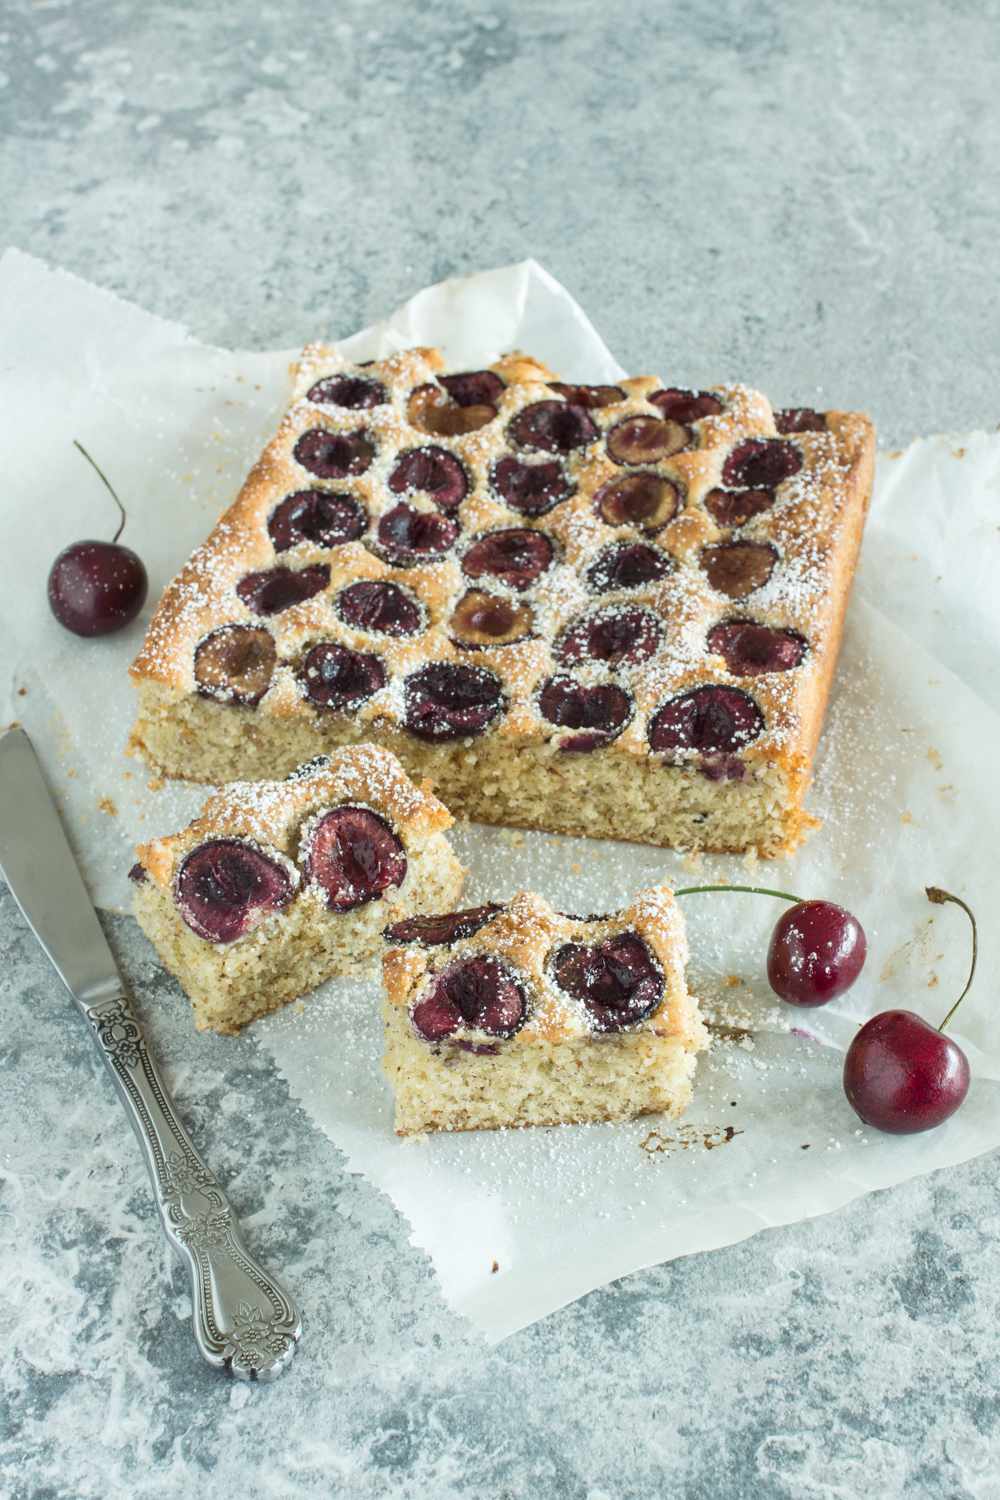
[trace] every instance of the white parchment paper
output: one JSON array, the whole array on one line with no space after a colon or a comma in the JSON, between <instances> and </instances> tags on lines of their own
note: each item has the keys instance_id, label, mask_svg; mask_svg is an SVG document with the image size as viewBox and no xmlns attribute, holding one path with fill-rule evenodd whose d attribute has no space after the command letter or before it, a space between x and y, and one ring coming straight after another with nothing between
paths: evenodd
<instances>
[{"instance_id":1,"label":"white parchment paper","mask_svg":"<svg viewBox=\"0 0 1000 1500\"><path fill-rule=\"evenodd\" d=\"M926 903L923 886L938 883L967 896L987 917L1000 892L997 870L1000 594L995 586L1000 538L1000 439L979 433L919 441L901 455L882 457L859 575L809 801L825 824L793 860L758 870L759 883L839 900L860 915L869 939L869 962L856 988L823 1011L793 1012L770 998L761 961L779 903L736 895L685 898L694 985L714 1026L714 1049L700 1064L695 1100L682 1121L460 1135L400 1143L392 1133L392 1099L380 1072L381 1038L376 985L338 980L256 1028L294 1094L357 1170L390 1195L432 1258L446 1300L496 1340L595 1287L647 1264L736 1241L764 1227L824 1212L865 1192L974 1155L1000 1142L1000 1040L992 1018L999 954L992 922L983 922L980 975L952 1031L969 1053L975 1077L969 1100L948 1124L929 1134L901 1140L862 1131L841 1094L842 1053L859 1020L893 1004L939 1019L964 981L969 945L964 915ZM228 502L280 417L293 350L263 355L207 349L170 324L15 251L0 262L0 350L5 568L0 724L23 722L39 750L96 903L128 910L127 872L136 841L181 827L203 803L204 787L150 788L148 772L121 757L133 710L125 673L160 591ZM527 263L427 289L379 325L340 342L355 358L371 358L414 343L434 343L473 366L520 345L575 380L610 381L623 373L574 301L538 265ZM650 882L746 881L755 874L740 858L687 859L659 850L464 825L455 832L470 903L534 887L567 910L610 909ZM103 466L130 510L125 540L143 556L151 575L150 605L131 631L93 643L68 637L47 613L44 582L54 554L70 540L114 533L110 501L71 443L78 437Z\"/></svg>"}]
</instances>

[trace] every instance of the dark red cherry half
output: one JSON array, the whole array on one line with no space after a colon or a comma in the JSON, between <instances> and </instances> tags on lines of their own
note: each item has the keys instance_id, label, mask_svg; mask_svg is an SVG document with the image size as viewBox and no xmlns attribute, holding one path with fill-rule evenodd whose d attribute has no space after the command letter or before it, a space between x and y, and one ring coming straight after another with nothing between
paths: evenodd
<instances>
[{"instance_id":1,"label":"dark red cherry half","mask_svg":"<svg viewBox=\"0 0 1000 1500\"><path fill-rule=\"evenodd\" d=\"M294 449L294 458L305 469L322 478L340 479L361 474L369 468L375 457L375 449L364 433L342 434L316 429L304 433L298 440Z\"/></svg>"},{"instance_id":2,"label":"dark red cherry half","mask_svg":"<svg viewBox=\"0 0 1000 1500\"><path fill-rule=\"evenodd\" d=\"M808 408L793 408L774 411L774 420L777 431L784 435L807 432L821 432L826 430L826 420L824 414Z\"/></svg>"},{"instance_id":3,"label":"dark red cherry half","mask_svg":"<svg viewBox=\"0 0 1000 1500\"><path fill-rule=\"evenodd\" d=\"M718 624L708 633L706 644L708 651L722 656L730 673L738 677L751 677L767 673L793 670L801 664L806 650L806 641L795 632L771 628L752 621L727 621Z\"/></svg>"},{"instance_id":4,"label":"dark red cherry half","mask_svg":"<svg viewBox=\"0 0 1000 1500\"><path fill-rule=\"evenodd\" d=\"M758 738L765 728L764 716L755 701L739 689L719 686L704 686L678 696L661 708L650 725L649 738L651 749L657 752L671 752L683 749L693 749L705 755L732 754L744 748Z\"/></svg>"},{"instance_id":5,"label":"dark red cherry half","mask_svg":"<svg viewBox=\"0 0 1000 1500\"><path fill-rule=\"evenodd\" d=\"M775 492L769 489L732 491L715 488L704 498L706 510L720 526L739 527L755 516L771 508L775 502Z\"/></svg>"},{"instance_id":6,"label":"dark red cherry half","mask_svg":"<svg viewBox=\"0 0 1000 1500\"><path fill-rule=\"evenodd\" d=\"M487 534L469 548L462 560L462 571L466 576L477 579L486 576L494 577L515 590L522 591L532 586L552 564L555 549L550 539L540 532L523 529L508 529Z\"/></svg>"},{"instance_id":7,"label":"dark red cherry half","mask_svg":"<svg viewBox=\"0 0 1000 1500\"><path fill-rule=\"evenodd\" d=\"M360 581L343 590L337 600L338 613L345 623L359 630L399 637L416 633L422 626L421 611L415 601L398 586L389 581Z\"/></svg>"},{"instance_id":8,"label":"dark red cherry half","mask_svg":"<svg viewBox=\"0 0 1000 1500\"><path fill-rule=\"evenodd\" d=\"M732 599L741 599L765 585L769 580L778 559L777 551L771 545L746 542L732 542L704 548L700 557L700 565L713 589Z\"/></svg>"},{"instance_id":9,"label":"dark red cherry half","mask_svg":"<svg viewBox=\"0 0 1000 1500\"><path fill-rule=\"evenodd\" d=\"M416 1004L412 1013L412 1022L419 1035L430 1041L442 1040L460 1028L474 1028L491 1036L504 1037L512 1035L525 1020L527 1005L523 991L512 974L492 956L481 955L452 964L436 978L427 996Z\"/></svg>"},{"instance_id":10,"label":"dark red cherry half","mask_svg":"<svg viewBox=\"0 0 1000 1500\"><path fill-rule=\"evenodd\" d=\"M803 462L802 454L793 444L777 439L755 439L744 440L728 454L723 467L723 484L729 488L772 489L798 472Z\"/></svg>"},{"instance_id":11,"label":"dark red cherry half","mask_svg":"<svg viewBox=\"0 0 1000 1500\"><path fill-rule=\"evenodd\" d=\"M407 730L419 738L434 742L455 740L479 734L496 718L502 703L501 685L495 675L481 668L437 662L423 667L406 679L404 686L404 724Z\"/></svg>"},{"instance_id":12,"label":"dark red cherry half","mask_svg":"<svg viewBox=\"0 0 1000 1500\"><path fill-rule=\"evenodd\" d=\"M684 448L689 443L689 435L685 427L673 420L662 420L648 416L636 416L624 420L611 429L607 437L607 452L615 462L624 465L638 465L661 462Z\"/></svg>"},{"instance_id":13,"label":"dark red cherry half","mask_svg":"<svg viewBox=\"0 0 1000 1500\"><path fill-rule=\"evenodd\" d=\"M419 942L425 945L437 945L456 942L473 935L484 927L496 913L504 909L501 904L491 902L478 907L435 915L419 915L407 918L385 929L382 936L387 940L399 943Z\"/></svg>"},{"instance_id":14,"label":"dark red cherry half","mask_svg":"<svg viewBox=\"0 0 1000 1500\"><path fill-rule=\"evenodd\" d=\"M133 621L141 611L149 588L146 569L136 553L118 543L87 539L67 546L56 558L48 577L48 598L52 613L63 626L81 637L96 637L115 632Z\"/></svg>"},{"instance_id":15,"label":"dark red cherry half","mask_svg":"<svg viewBox=\"0 0 1000 1500\"><path fill-rule=\"evenodd\" d=\"M343 805L322 815L312 830L305 853L305 869L307 878L325 890L327 910L344 912L376 899L388 888L401 886L407 872L407 859L402 844L386 820L367 809Z\"/></svg>"},{"instance_id":16,"label":"dark red cherry half","mask_svg":"<svg viewBox=\"0 0 1000 1500\"><path fill-rule=\"evenodd\" d=\"M353 712L384 686L385 674L379 659L372 655L356 652L332 643L322 643L310 649L303 661L300 677L307 700L318 708L342 712Z\"/></svg>"},{"instance_id":17,"label":"dark red cherry half","mask_svg":"<svg viewBox=\"0 0 1000 1500\"><path fill-rule=\"evenodd\" d=\"M329 404L352 410L369 410L384 404L388 401L388 394L381 382L369 377L361 377L342 374L325 377L311 387L308 393L308 400L318 404Z\"/></svg>"},{"instance_id":18,"label":"dark red cherry half","mask_svg":"<svg viewBox=\"0 0 1000 1500\"><path fill-rule=\"evenodd\" d=\"M535 516L543 514L574 493L575 487L567 478L558 460L531 464L513 457L500 459L494 466L490 476L492 489L508 507L520 513Z\"/></svg>"},{"instance_id":19,"label":"dark red cherry half","mask_svg":"<svg viewBox=\"0 0 1000 1500\"><path fill-rule=\"evenodd\" d=\"M447 552L455 542L459 529L456 521L436 513L421 512L401 502L380 518L377 529L377 542L380 549L389 561L405 566L433 560Z\"/></svg>"},{"instance_id":20,"label":"dark red cherry half","mask_svg":"<svg viewBox=\"0 0 1000 1500\"><path fill-rule=\"evenodd\" d=\"M549 388L557 392L568 404L589 409L601 409L626 400L623 390L614 385L575 385L558 382L549 382Z\"/></svg>"},{"instance_id":21,"label":"dark red cherry half","mask_svg":"<svg viewBox=\"0 0 1000 1500\"><path fill-rule=\"evenodd\" d=\"M480 370L438 377L439 383L458 406L462 408L491 405L495 406L505 389L504 382L491 370Z\"/></svg>"},{"instance_id":22,"label":"dark red cherry half","mask_svg":"<svg viewBox=\"0 0 1000 1500\"><path fill-rule=\"evenodd\" d=\"M184 859L175 882L175 899L184 922L200 937L212 943L224 944L236 941L250 929L256 911L281 911L289 904L294 893L293 881L285 868L252 846L238 839L219 839L196 846Z\"/></svg>"},{"instance_id":23,"label":"dark red cherry half","mask_svg":"<svg viewBox=\"0 0 1000 1500\"><path fill-rule=\"evenodd\" d=\"M596 508L603 521L611 526L632 525L652 534L664 527L676 516L679 505L678 489L671 481L656 473L638 473L624 476L611 481L600 489L595 498Z\"/></svg>"},{"instance_id":24,"label":"dark red cherry half","mask_svg":"<svg viewBox=\"0 0 1000 1500\"><path fill-rule=\"evenodd\" d=\"M615 684L603 684L586 687L570 678L554 678L547 682L539 695L539 711L545 720L560 727L586 732L562 739L559 743L560 750L578 752L591 750L605 743L623 727L631 716L632 701L628 693Z\"/></svg>"},{"instance_id":25,"label":"dark red cherry half","mask_svg":"<svg viewBox=\"0 0 1000 1500\"><path fill-rule=\"evenodd\" d=\"M528 606L500 598L482 589L471 589L457 603L448 624L449 633L456 644L466 649L482 649L512 644L529 637L533 624L533 612Z\"/></svg>"},{"instance_id":26,"label":"dark red cherry half","mask_svg":"<svg viewBox=\"0 0 1000 1500\"><path fill-rule=\"evenodd\" d=\"M672 563L667 555L655 548L638 543L621 542L601 554L586 574L588 584L597 594L637 587L657 581L672 571Z\"/></svg>"},{"instance_id":27,"label":"dark red cherry half","mask_svg":"<svg viewBox=\"0 0 1000 1500\"><path fill-rule=\"evenodd\" d=\"M669 388L655 393L648 398L651 403L658 407L663 417L677 423L685 425L700 420L704 417L718 415L723 411L722 403L709 392L700 392L678 388Z\"/></svg>"},{"instance_id":28,"label":"dark red cherry half","mask_svg":"<svg viewBox=\"0 0 1000 1500\"><path fill-rule=\"evenodd\" d=\"M194 671L200 695L236 706L254 706L269 688L277 660L275 642L265 629L235 624L222 627L205 638L196 649L194 657Z\"/></svg>"},{"instance_id":29,"label":"dark red cherry half","mask_svg":"<svg viewBox=\"0 0 1000 1500\"><path fill-rule=\"evenodd\" d=\"M569 943L557 951L552 960L553 977L560 988L584 1005L596 1029L602 1031L618 1031L645 1018L663 997L663 975L661 967L643 939L634 933L624 933L594 947Z\"/></svg>"},{"instance_id":30,"label":"dark red cherry half","mask_svg":"<svg viewBox=\"0 0 1000 1500\"><path fill-rule=\"evenodd\" d=\"M307 541L326 550L361 537L366 525L365 512L360 504L350 496L316 491L302 491L289 496L276 507L268 522L268 533L277 552L287 551L302 541Z\"/></svg>"},{"instance_id":31,"label":"dark red cherry half","mask_svg":"<svg viewBox=\"0 0 1000 1500\"><path fill-rule=\"evenodd\" d=\"M400 494L410 491L423 491L442 510L448 512L456 510L469 492L469 483L463 467L452 454L438 447L433 446L411 450L401 456L389 477L388 486L393 493Z\"/></svg>"},{"instance_id":32,"label":"dark red cherry half","mask_svg":"<svg viewBox=\"0 0 1000 1500\"><path fill-rule=\"evenodd\" d=\"M554 400L535 403L524 408L509 422L507 430L512 441L521 447L551 453L566 453L585 446L597 439L598 430L585 408Z\"/></svg>"},{"instance_id":33,"label":"dark red cherry half","mask_svg":"<svg viewBox=\"0 0 1000 1500\"><path fill-rule=\"evenodd\" d=\"M601 661L613 666L641 663L656 653L662 639L662 627L657 617L647 610L611 605L586 617L570 629L556 649L556 657L563 664L576 665L586 661Z\"/></svg>"},{"instance_id":34,"label":"dark red cherry half","mask_svg":"<svg viewBox=\"0 0 1000 1500\"><path fill-rule=\"evenodd\" d=\"M329 586L330 570L328 565L316 565L295 571L280 567L247 575L237 584L236 593L243 603L256 615L269 616L279 613L319 593Z\"/></svg>"}]
</instances>

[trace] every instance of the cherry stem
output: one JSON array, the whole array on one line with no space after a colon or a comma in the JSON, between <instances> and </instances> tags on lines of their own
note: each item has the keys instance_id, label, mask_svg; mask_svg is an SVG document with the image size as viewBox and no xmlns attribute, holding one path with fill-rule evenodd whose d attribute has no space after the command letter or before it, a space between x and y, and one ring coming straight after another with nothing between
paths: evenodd
<instances>
[{"instance_id":1,"label":"cherry stem","mask_svg":"<svg viewBox=\"0 0 1000 1500\"><path fill-rule=\"evenodd\" d=\"M727 891L757 894L778 898L799 904L803 898L784 892L770 889L737 885L711 885L680 889L672 891L675 897L698 893Z\"/></svg>"},{"instance_id":2,"label":"cherry stem","mask_svg":"<svg viewBox=\"0 0 1000 1500\"><path fill-rule=\"evenodd\" d=\"M126 523L126 512L112 486L103 472L79 441L74 439L74 444L95 470L114 499L121 513L122 520L112 540L113 544L117 543Z\"/></svg>"},{"instance_id":3,"label":"cherry stem","mask_svg":"<svg viewBox=\"0 0 1000 1500\"><path fill-rule=\"evenodd\" d=\"M942 1022L938 1029L943 1033L955 1014L972 984L978 956L978 940L976 919L970 907L960 898L937 887L926 887L925 892L929 901L935 904L944 904L951 902L961 907L969 917L972 927L972 959L968 979L962 992Z\"/></svg>"}]
</instances>

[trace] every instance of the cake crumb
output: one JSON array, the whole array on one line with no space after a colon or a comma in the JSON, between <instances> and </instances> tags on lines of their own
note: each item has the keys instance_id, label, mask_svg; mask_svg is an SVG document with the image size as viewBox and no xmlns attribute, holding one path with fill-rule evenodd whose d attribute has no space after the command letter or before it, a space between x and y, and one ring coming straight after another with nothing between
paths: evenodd
<instances>
[{"instance_id":1,"label":"cake crumb","mask_svg":"<svg viewBox=\"0 0 1000 1500\"><path fill-rule=\"evenodd\" d=\"M95 807L110 816L118 816L118 810L109 796L103 796L95 803ZM75 775L75 771L70 773Z\"/></svg>"}]
</instances>

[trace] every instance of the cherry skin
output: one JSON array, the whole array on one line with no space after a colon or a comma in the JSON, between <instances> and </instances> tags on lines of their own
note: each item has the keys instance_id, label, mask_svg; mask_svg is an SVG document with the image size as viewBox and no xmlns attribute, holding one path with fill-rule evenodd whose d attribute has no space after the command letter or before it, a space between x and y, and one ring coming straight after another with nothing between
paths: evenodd
<instances>
[{"instance_id":1,"label":"cherry skin","mask_svg":"<svg viewBox=\"0 0 1000 1500\"><path fill-rule=\"evenodd\" d=\"M797 903L780 917L772 933L767 958L768 980L775 993L790 1003L806 1007L819 1007L846 992L860 975L866 956L866 939L861 925L851 913L830 901L813 900Z\"/></svg>"},{"instance_id":2,"label":"cherry skin","mask_svg":"<svg viewBox=\"0 0 1000 1500\"><path fill-rule=\"evenodd\" d=\"M889 1010L873 1017L860 1029L847 1050L844 1067L844 1087L848 1101L864 1124L890 1134L920 1133L940 1125L957 1110L966 1097L970 1083L970 1066L964 1053L952 1039L909 1010Z\"/></svg>"},{"instance_id":3,"label":"cherry skin","mask_svg":"<svg viewBox=\"0 0 1000 1500\"><path fill-rule=\"evenodd\" d=\"M82 637L96 637L114 632L131 623L142 609L148 591L148 577L143 563L133 551L117 543L91 540L72 543L59 554L49 574L48 599L53 615L65 628Z\"/></svg>"}]
</instances>

